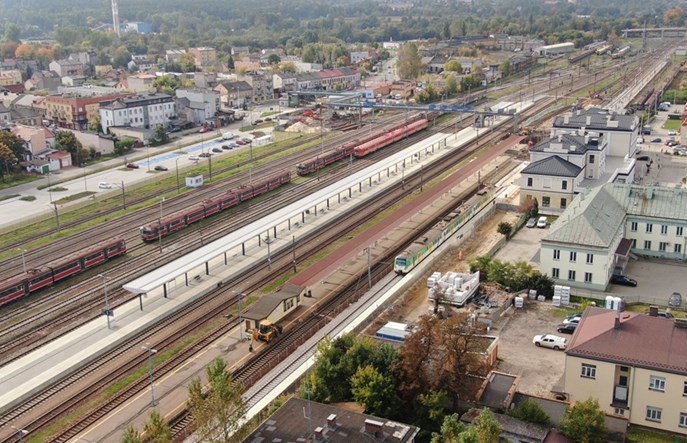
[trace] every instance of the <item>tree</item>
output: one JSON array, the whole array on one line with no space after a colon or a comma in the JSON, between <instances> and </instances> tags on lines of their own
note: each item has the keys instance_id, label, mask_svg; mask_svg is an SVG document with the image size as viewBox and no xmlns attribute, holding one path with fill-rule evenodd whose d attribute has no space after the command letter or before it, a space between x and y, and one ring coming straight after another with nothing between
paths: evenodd
<instances>
[{"instance_id":1,"label":"tree","mask_svg":"<svg viewBox=\"0 0 687 443\"><path fill-rule=\"evenodd\" d=\"M473 424L478 434L480 443L499 443L502 428L491 411L486 408L484 408Z\"/></svg>"},{"instance_id":2,"label":"tree","mask_svg":"<svg viewBox=\"0 0 687 443\"><path fill-rule=\"evenodd\" d=\"M351 390L355 401L363 405L366 413L377 416L386 417L390 416L397 408L399 401L395 391L395 381L391 376L382 374L373 365L368 365L359 368L351 379Z\"/></svg>"},{"instance_id":3,"label":"tree","mask_svg":"<svg viewBox=\"0 0 687 443\"><path fill-rule=\"evenodd\" d=\"M114 150L115 155L120 156L131 151L134 147L136 141L132 138L126 137L115 141L115 145Z\"/></svg>"},{"instance_id":4,"label":"tree","mask_svg":"<svg viewBox=\"0 0 687 443\"><path fill-rule=\"evenodd\" d=\"M168 424L164 420L160 414L156 409L150 410L150 412L148 421L144 424L144 431L147 442L158 443L167 443L171 442L173 438L171 430Z\"/></svg>"},{"instance_id":5,"label":"tree","mask_svg":"<svg viewBox=\"0 0 687 443\"><path fill-rule=\"evenodd\" d=\"M417 44L410 42L401 46L398 51L397 58L397 73L401 79L415 79L419 76L422 65L421 59L418 51Z\"/></svg>"},{"instance_id":6,"label":"tree","mask_svg":"<svg viewBox=\"0 0 687 443\"><path fill-rule=\"evenodd\" d=\"M194 72L196 69L195 61L193 57L189 54L185 53L180 56L179 64L182 71L183 72Z\"/></svg>"},{"instance_id":7,"label":"tree","mask_svg":"<svg viewBox=\"0 0 687 443\"><path fill-rule=\"evenodd\" d=\"M5 58L10 58L14 57L17 47L18 49L19 43L15 41L5 41L0 48L0 56L4 57Z\"/></svg>"},{"instance_id":8,"label":"tree","mask_svg":"<svg viewBox=\"0 0 687 443\"><path fill-rule=\"evenodd\" d=\"M590 398L584 401L575 403L573 406L567 408L561 425L562 432L567 436L578 442L585 443L600 443L605 441L606 431L604 414L601 410L598 400Z\"/></svg>"},{"instance_id":9,"label":"tree","mask_svg":"<svg viewBox=\"0 0 687 443\"><path fill-rule=\"evenodd\" d=\"M235 69L235 63L232 55L229 55L227 65L228 69L231 71Z\"/></svg>"},{"instance_id":10,"label":"tree","mask_svg":"<svg viewBox=\"0 0 687 443\"><path fill-rule=\"evenodd\" d=\"M451 96L455 95L458 91L458 86L457 81L455 75L448 75L445 82L444 91L445 92L447 96Z\"/></svg>"},{"instance_id":11,"label":"tree","mask_svg":"<svg viewBox=\"0 0 687 443\"><path fill-rule=\"evenodd\" d=\"M189 399L187 404L198 433L200 441L211 441L230 442L234 433L239 430L246 414L247 407L242 397L243 386L232 378L231 374L228 370L224 359L217 357L206 369L209 387L207 395L203 395L199 378L194 379L189 387Z\"/></svg>"},{"instance_id":12,"label":"tree","mask_svg":"<svg viewBox=\"0 0 687 443\"><path fill-rule=\"evenodd\" d=\"M444 66L444 71L454 72L458 73L462 73L463 69L461 63L456 60L449 60Z\"/></svg>"},{"instance_id":13,"label":"tree","mask_svg":"<svg viewBox=\"0 0 687 443\"><path fill-rule=\"evenodd\" d=\"M461 435L465 430L466 426L461 422L458 414L452 414L445 417L439 433L433 433L431 443L461 443Z\"/></svg>"},{"instance_id":14,"label":"tree","mask_svg":"<svg viewBox=\"0 0 687 443\"><path fill-rule=\"evenodd\" d=\"M513 231L513 227L510 223L506 222L500 222L497 228L497 232L500 234L504 235L507 239L509 238Z\"/></svg>"},{"instance_id":15,"label":"tree","mask_svg":"<svg viewBox=\"0 0 687 443\"><path fill-rule=\"evenodd\" d=\"M24 159L24 155L26 151L25 144L23 140L18 136L12 132L6 131L0 131L0 144L3 144L12 151L16 161L20 161Z\"/></svg>"},{"instance_id":16,"label":"tree","mask_svg":"<svg viewBox=\"0 0 687 443\"><path fill-rule=\"evenodd\" d=\"M33 47L27 44L20 44L15 51L15 57L22 59L32 59L34 56L34 51Z\"/></svg>"},{"instance_id":17,"label":"tree","mask_svg":"<svg viewBox=\"0 0 687 443\"><path fill-rule=\"evenodd\" d=\"M20 36L21 30L18 25L10 22L6 24L4 37L6 41L18 42Z\"/></svg>"},{"instance_id":18,"label":"tree","mask_svg":"<svg viewBox=\"0 0 687 443\"><path fill-rule=\"evenodd\" d=\"M538 216L538 201L528 196L525 200L518 208L518 212L523 213L525 218L532 218Z\"/></svg>"},{"instance_id":19,"label":"tree","mask_svg":"<svg viewBox=\"0 0 687 443\"><path fill-rule=\"evenodd\" d=\"M17 160L16 156L13 153L4 143L0 142L0 173L4 179L5 174L10 175L11 167Z\"/></svg>"},{"instance_id":20,"label":"tree","mask_svg":"<svg viewBox=\"0 0 687 443\"><path fill-rule=\"evenodd\" d=\"M169 136L162 125L156 125L153 137L153 141L157 144L164 144L169 142Z\"/></svg>"},{"instance_id":21,"label":"tree","mask_svg":"<svg viewBox=\"0 0 687 443\"><path fill-rule=\"evenodd\" d=\"M120 441L122 443L144 443L144 440L141 435L133 425L129 425L125 430Z\"/></svg>"},{"instance_id":22,"label":"tree","mask_svg":"<svg viewBox=\"0 0 687 443\"><path fill-rule=\"evenodd\" d=\"M130 60L131 62L131 54L127 48L127 47L122 45L117 48L114 52L112 59L112 64L114 68L126 68Z\"/></svg>"},{"instance_id":23,"label":"tree","mask_svg":"<svg viewBox=\"0 0 687 443\"><path fill-rule=\"evenodd\" d=\"M70 131L66 131L57 131L55 134L55 142L53 146L56 150L64 151L68 152L72 154L72 161L77 157L78 150L83 149L81 142L77 140L75 134ZM77 166L81 166L80 161L86 159L77 159Z\"/></svg>"},{"instance_id":24,"label":"tree","mask_svg":"<svg viewBox=\"0 0 687 443\"><path fill-rule=\"evenodd\" d=\"M519 403L518 403L516 407L508 412L508 415L527 422L548 426L550 423L550 419L544 410L537 401L527 398Z\"/></svg>"},{"instance_id":25,"label":"tree","mask_svg":"<svg viewBox=\"0 0 687 443\"><path fill-rule=\"evenodd\" d=\"M280 63L281 59L278 54L270 54L268 57L268 64L271 65L276 65Z\"/></svg>"},{"instance_id":26,"label":"tree","mask_svg":"<svg viewBox=\"0 0 687 443\"><path fill-rule=\"evenodd\" d=\"M509 60L504 60L499 66L499 71L502 77L507 77L510 73L510 64Z\"/></svg>"},{"instance_id":27,"label":"tree","mask_svg":"<svg viewBox=\"0 0 687 443\"><path fill-rule=\"evenodd\" d=\"M281 63L279 68L281 72L288 73L296 73L297 71L296 67L294 62L290 61L286 61Z\"/></svg>"}]
</instances>

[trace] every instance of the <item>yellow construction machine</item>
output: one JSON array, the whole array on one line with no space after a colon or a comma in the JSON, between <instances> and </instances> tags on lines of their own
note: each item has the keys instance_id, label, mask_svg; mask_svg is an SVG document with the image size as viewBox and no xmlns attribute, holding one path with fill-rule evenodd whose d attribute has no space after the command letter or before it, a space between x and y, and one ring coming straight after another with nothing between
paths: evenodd
<instances>
[{"instance_id":1,"label":"yellow construction machine","mask_svg":"<svg viewBox=\"0 0 687 443\"><path fill-rule=\"evenodd\" d=\"M282 327L272 323L270 320L262 320L259 324L259 328L253 329L252 336L253 340L260 340L265 342L269 342L275 338L282 333Z\"/></svg>"}]
</instances>

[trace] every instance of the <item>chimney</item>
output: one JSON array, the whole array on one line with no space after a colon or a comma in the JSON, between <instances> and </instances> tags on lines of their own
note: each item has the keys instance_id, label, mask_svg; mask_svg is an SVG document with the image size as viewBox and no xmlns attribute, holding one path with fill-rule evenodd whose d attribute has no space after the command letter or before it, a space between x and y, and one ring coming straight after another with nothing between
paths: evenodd
<instances>
[{"instance_id":1,"label":"chimney","mask_svg":"<svg viewBox=\"0 0 687 443\"><path fill-rule=\"evenodd\" d=\"M375 438L383 436L383 423L375 420L367 419L365 421L365 432L370 434L374 436Z\"/></svg>"},{"instance_id":2,"label":"chimney","mask_svg":"<svg viewBox=\"0 0 687 443\"><path fill-rule=\"evenodd\" d=\"M315 441L324 441L326 435L326 431L323 427L319 426L315 428L314 434L315 438Z\"/></svg>"},{"instance_id":3,"label":"chimney","mask_svg":"<svg viewBox=\"0 0 687 443\"><path fill-rule=\"evenodd\" d=\"M614 321L614 329L619 329L620 325L620 311L618 310L617 309Z\"/></svg>"},{"instance_id":4,"label":"chimney","mask_svg":"<svg viewBox=\"0 0 687 443\"><path fill-rule=\"evenodd\" d=\"M649 307L649 315L653 317L657 317L658 315L658 307L653 305Z\"/></svg>"},{"instance_id":5,"label":"chimney","mask_svg":"<svg viewBox=\"0 0 687 443\"><path fill-rule=\"evenodd\" d=\"M337 428L335 427L338 427L337 419L337 415L335 414L330 414L327 418L327 426L328 428L333 430Z\"/></svg>"}]
</instances>

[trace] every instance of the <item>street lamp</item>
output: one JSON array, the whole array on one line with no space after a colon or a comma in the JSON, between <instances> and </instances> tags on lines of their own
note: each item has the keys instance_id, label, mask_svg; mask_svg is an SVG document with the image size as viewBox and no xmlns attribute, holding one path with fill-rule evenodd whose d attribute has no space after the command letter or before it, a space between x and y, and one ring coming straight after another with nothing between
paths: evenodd
<instances>
[{"instance_id":1,"label":"street lamp","mask_svg":"<svg viewBox=\"0 0 687 443\"><path fill-rule=\"evenodd\" d=\"M17 248L21 253L22 255L22 257L23 271L25 275L27 272L25 257L26 249L21 248Z\"/></svg>"},{"instance_id":2,"label":"street lamp","mask_svg":"<svg viewBox=\"0 0 687 443\"><path fill-rule=\"evenodd\" d=\"M149 374L151 390L151 396L152 400L151 405L154 406L156 405L154 390L154 383L153 366L152 355L157 353L157 350L150 347L149 343L147 343L141 348L148 351L148 358Z\"/></svg>"},{"instance_id":3,"label":"street lamp","mask_svg":"<svg viewBox=\"0 0 687 443\"><path fill-rule=\"evenodd\" d=\"M19 442L21 443L25 442L24 441L23 437L29 433L27 430L15 427L16 426L11 425L11 427L17 431L19 438Z\"/></svg>"},{"instance_id":4,"label":"street lamp","mask_svg":"<svg viewBox=\"0 0 687 443\"><path fill-rule=\"evenodd\" d=\"M147 167L149 173L150 171L150 164L149 149L149 145L150 145L149 141L146 141L145 143L147 158Z\"/></svg>"},{"instance_id":5,"label":"street lamp","mask_svg":"<svg viewBox=\"0 0 687 443\"><path fill-rule=\"evenodd\" d=\"M116 183L111 183L115 186L121 189L122 191L123 209L126 209L125 189L124 183L122 180L121 185Z\"/></svg>"},{"instance_id":6,"label":"street lamp","mask_svg":"<svg viewBox=\"0 0 687 443\"><path fill-rule=\"evenodd\" d=\"M231 292L238 295L238 315L239 323L238 328L239 342L243 341L243 338L241 330L242 317L241 314L241 298L246 295L246 294L242 292L237 292L233 290Z\"/></svg>"},{"instance_id":7,"label":"street lamp","mask_svg":"<svg viewBox=\"0 0 687 443\"><path fill-rule=\"evenodd\" d=\"M58 212L57 203L56 200L54 203L52 200L50 204L54 207L55 216L56 220L56 228L59 232L60 228L59 216Z\"/></svg>"},{"instance_id":8,"label":"street lamp","mask_svg":"<svg viewBox=\"0 0 687 443\"><path fill-rule=\"evenodd\" d=\"M162 248L161 233L161 229L162 209L162 204L165 200L164 196L162 196L160 202L160 215L158 225L158 232L159 246L159 250L161 254L162 252Z\"/></svg>"},{"instance_id":9,"label":"street lamp","mask_svg":"<svg viewBox=\"0 0 687 443\"><path fill-rule=\"evenodd\" d=\"M180 187L179 176L179 172L178 163L179 157L177 156L175 160L176 168L176 173L177 189L177 193L180 193Z\"/></svg>"},{"instance_id":10,"label":"street lamp","mask_svg":"<svg viewBox=\"0 0 687 443\"><path fill-rule=\"evenodd\" d=\"M110 321L110 317L112 313L112 312L109 306L108 292L107 285L107 280L111 277L108 277L103 274L98 274L98 276L103 278L103 282L105 302L105 307L102 312L106 316L107 320L108 329L111 329Z\"/></svg>"}]
</instances>

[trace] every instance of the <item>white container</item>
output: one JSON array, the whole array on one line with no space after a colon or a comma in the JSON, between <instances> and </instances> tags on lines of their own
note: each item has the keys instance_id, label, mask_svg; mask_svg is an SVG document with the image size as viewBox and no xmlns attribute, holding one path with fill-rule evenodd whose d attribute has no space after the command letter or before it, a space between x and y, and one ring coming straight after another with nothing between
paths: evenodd
<instances>
[{"instance_id":1,"label":"white container","mask_svg":"<svg viewBox=\"0 0 687 443\"><path fill-rule=\"evenodd\" d=\"M523 308L524 304L524 299L525 298L517 296L519 297L515 297L514 302L515 308Z\"/></svg>"},{"instance_id":2,"label":"white container","mask_svg":"<svg viewBox=\"0 0 687 443\"><path fill-rule=\"evenodd\" d=\"M561 306L561 299L560 295L554 295L552 301L553 299L553 305L559 307Z\"/></svg>"},{"instance_id":3,"label":"white container","mask_svg":"<svg viewBox=\"0 0 687 443\"><path fill-rule=\"evenodd\" d=\"M530 289L528 293L528 298L531 300L536 300L537 296L537 290L533 289Z\"/></svg>"},{"instance_id":4,"label":"white container","mask_svg":"<svg viewBox=\"0 0 687 443\"><path fill-rule=\"evenodd\" d=\"M546 298L545 297L544 295L539 295L538 297L537 295L537 300L541 302L544 302Z\"/></svg>"},{"instance_id":5,"label":"white container","mask_svg":"<svg viewBox=\"0 0 687 443\"><path fill-rule=\"evenodd\" d=\"M617 311L621 311L622 309L623 302L622 298L618 297L614 297L614 307L613 309Z\"/></svg>"},{"instance_id":6,"label":"white container","mask_svg":"<svg viewBox=\"0 0 687 443\"><path fill-rule=\"evenodd\" d=\"M614 297L610 295L609 295L605 297L605 308L613 310L614 308Z\"/></svg>"}]
</instances>

